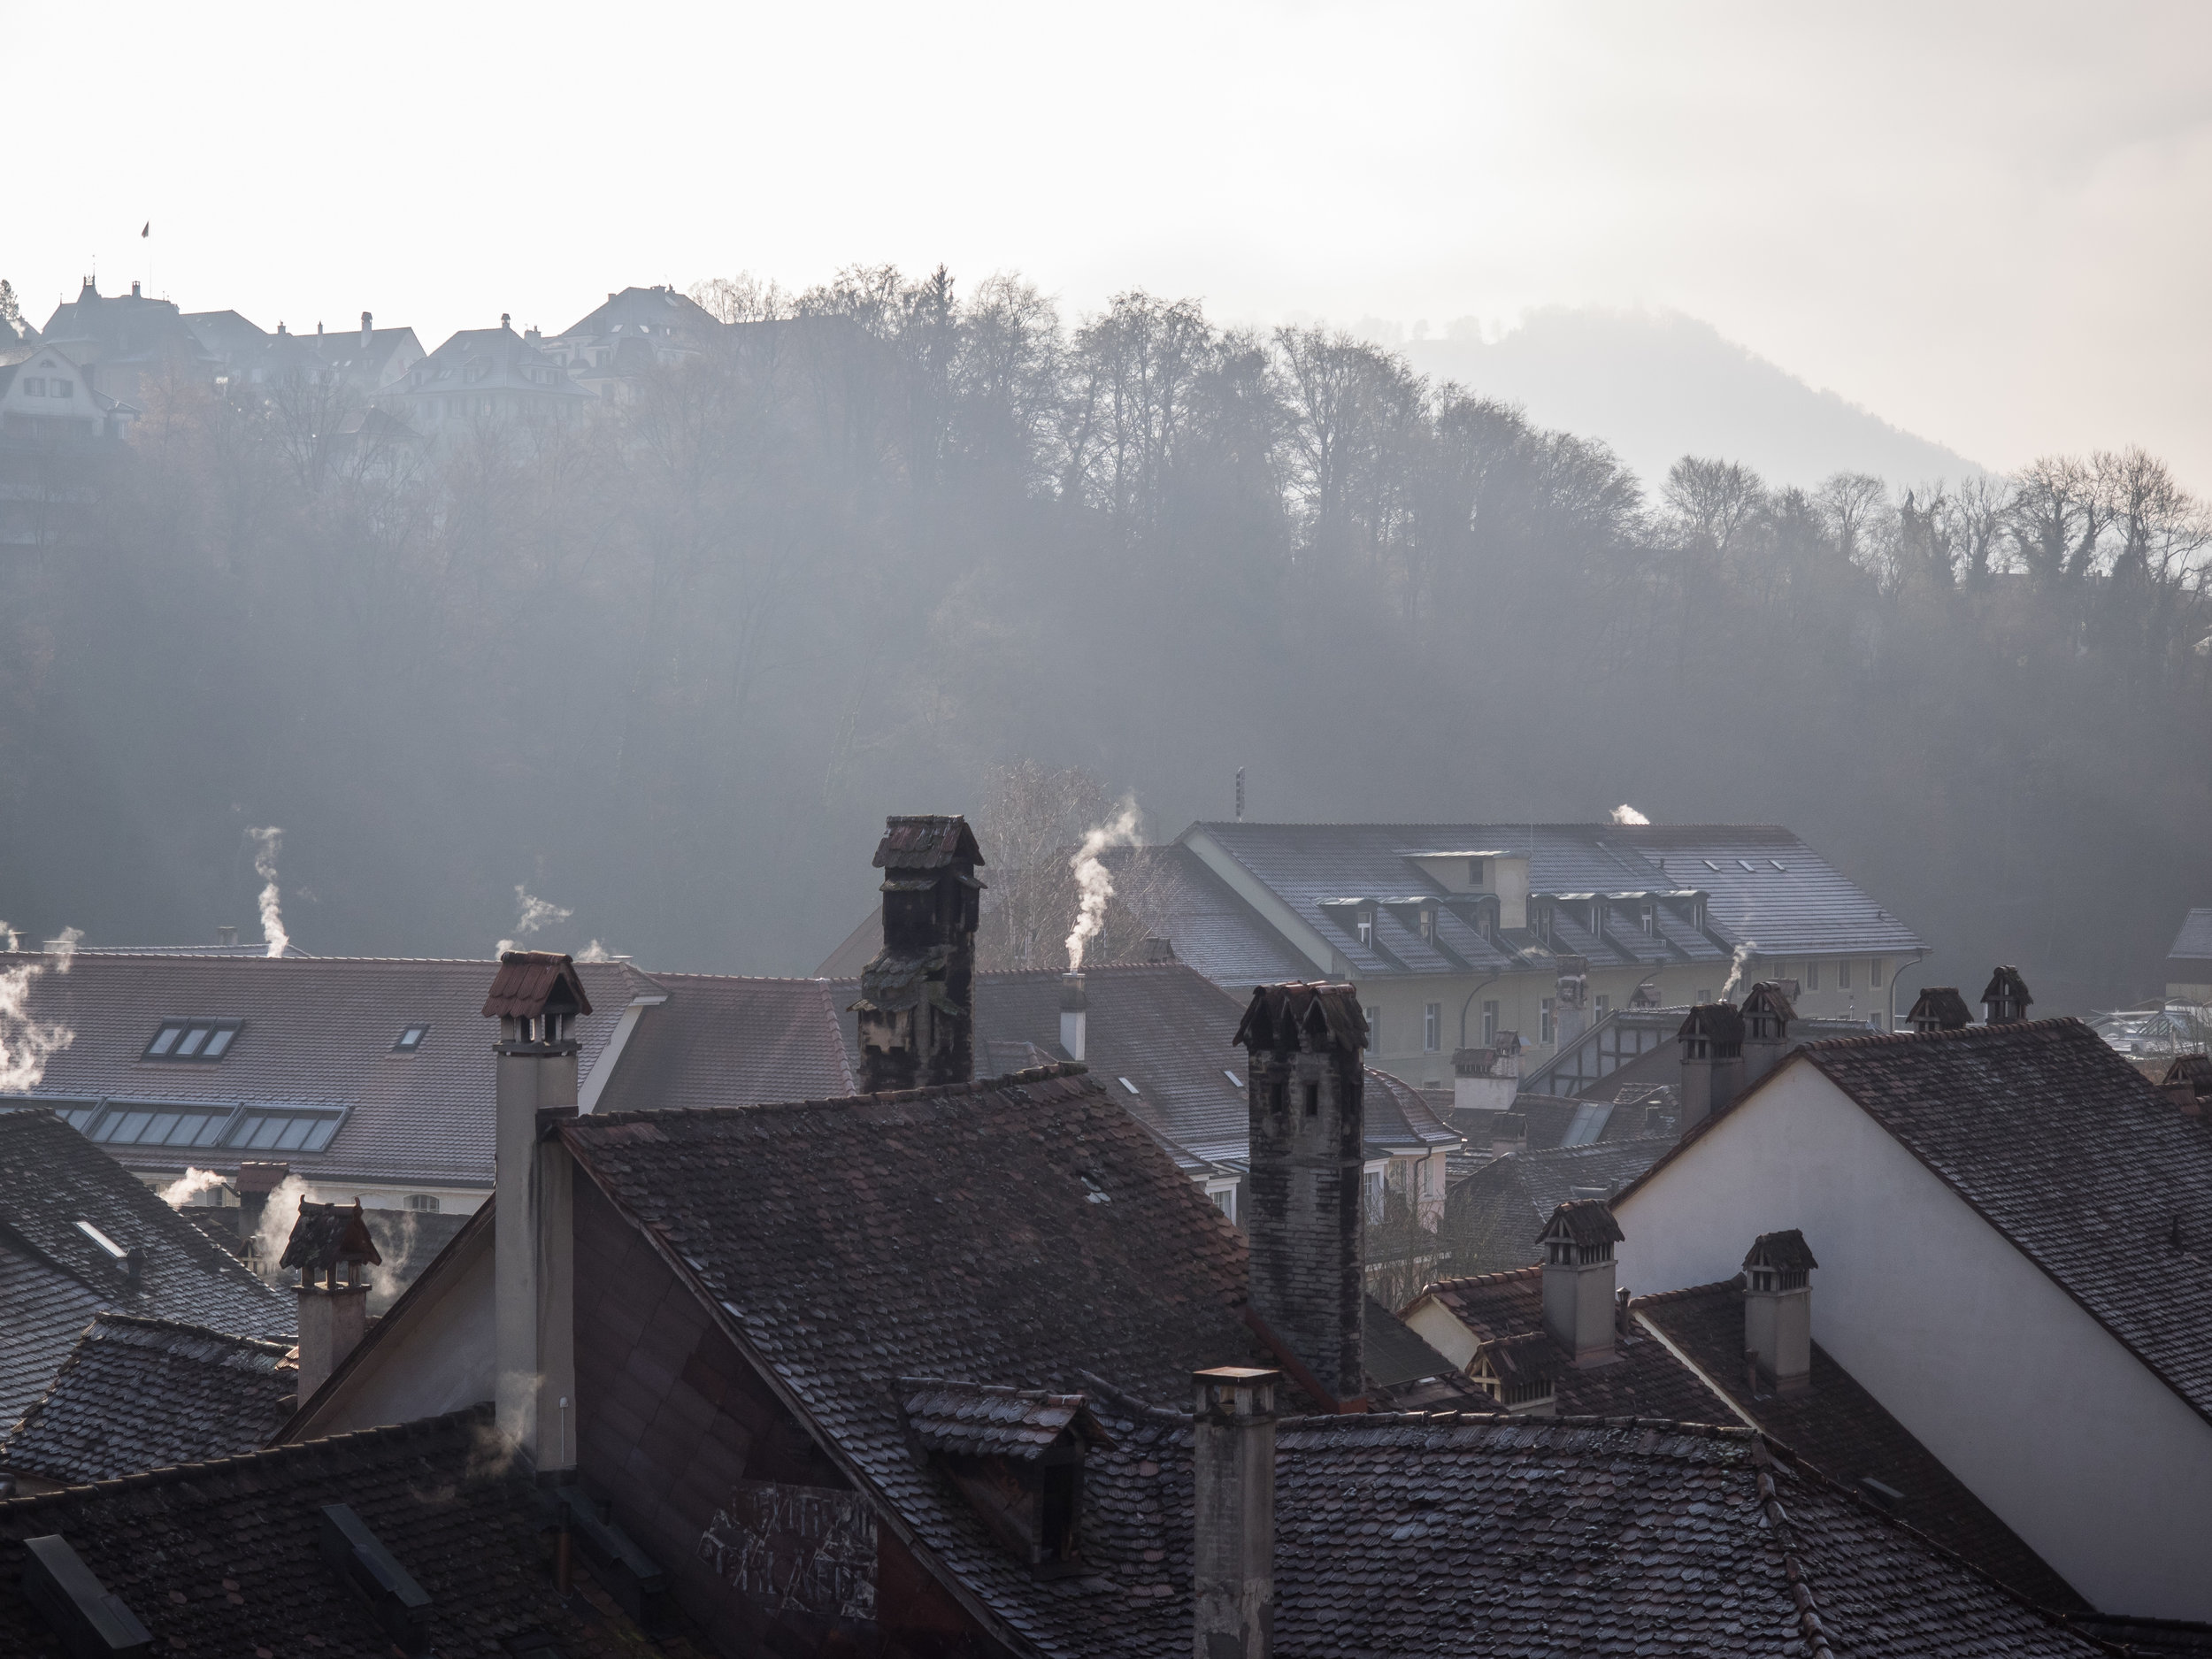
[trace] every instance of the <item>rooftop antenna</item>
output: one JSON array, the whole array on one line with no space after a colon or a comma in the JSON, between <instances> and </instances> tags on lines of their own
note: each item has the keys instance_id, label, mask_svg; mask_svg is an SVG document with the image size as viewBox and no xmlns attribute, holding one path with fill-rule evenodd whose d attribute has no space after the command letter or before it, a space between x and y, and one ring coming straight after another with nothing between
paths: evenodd
<instances>
[{"instance_id":1,"label":"rooftop antenna","mask_svg":"<svg viewBox=\"0 0 2212 1659\"><path fill-rule=\"evenodd\" d=\"M1235 775L1235 820L1242 823L1245 814L1245 768L1239 767Z\"/></svg>"}]
</instances>

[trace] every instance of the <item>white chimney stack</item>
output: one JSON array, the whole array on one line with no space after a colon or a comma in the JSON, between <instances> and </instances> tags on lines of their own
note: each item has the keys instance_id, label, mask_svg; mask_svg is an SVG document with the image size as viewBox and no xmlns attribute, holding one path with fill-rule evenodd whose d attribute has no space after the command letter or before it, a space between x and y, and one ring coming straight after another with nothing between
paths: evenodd
<instances>
[{"instance_id":1,"label":"white chimney stack","mask_svg":"<svg viewBox=\"0 0 2212 1659\"><path fill-rule=\"evenodd\" d=\"M1060 1046L1072 1060L1081 1062L1087 1059L1087 1001L1084 976L1079 972L1066 972L1062 977L1062 995L1060 1021Z\"/></svg>"},{"instance_id":2,"label":"white chimney stack","mask_svg":"<svg viewBox=\"0 0 2212 1659\"><path fill-rule=\"evenodd\" d=\"M1810 1386L1811 1359L1809 1272L1816 1264L1800 1230L1793 1229L1760 1235L1744 1260L1745 1279L1746 1349L1762 1377L1771 1380L1778 1394L1798 1393Z\"/></svg>"},{"instance_id":3,"label":"white chimney stack","mask_svg":"<svg viewBox=\"0 0 2212 1659\"><path fill-rule=\"evenodd\" d=\"M1624 1236L1607 1203L1598 1199L1575 1199L1558 1205L1536 1240L1543 1247L1542 1299L1545 1326L1578 1368L1589 1369L1610 1363L1619 1356L1616 1343L1616 1279L1615 1246Z\"/></svg>"}]
</instances>

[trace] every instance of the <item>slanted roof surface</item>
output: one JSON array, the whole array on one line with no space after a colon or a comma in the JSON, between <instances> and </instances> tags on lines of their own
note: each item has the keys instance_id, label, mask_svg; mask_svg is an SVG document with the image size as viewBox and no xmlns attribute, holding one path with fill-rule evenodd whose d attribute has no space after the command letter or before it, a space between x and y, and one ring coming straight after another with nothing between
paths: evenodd
<instances>
[{"instance_id":1,"label":"slanted roof surface","mask_svg":"<svg viewBox=\"0 0 2212 1659\"><path fill-rule=\"evenodd\" d=\"M199 1326L103 1312L88 1326L50 1386L0 1444L0 1469L70 1485L110 1479L147 1470L235 1455L264 1446L292 1412L298 1374L288 1344L225 1334Z\"/></svg>"},{"instance_id":2,"label":"slanted roof surface","mask_svg":"<svg viewBox=\"0 0 2212 1659\"><path fill-rule=\"evenodd\" d=\"M643 1009L595 1109L599 1112L720 1106L841 1095L853 1092L855 1064L839 1032L850 995L840 998L827 981L657 973L653 983L666 1002Z\"/></svg>"},{"instance_id":3,"label":"slanted roof surface","mask_svg":"<svg viewBox=\"0 0 2212 1659\"><path fill-rule=\"evenodd\" d=\"M487 1407L396 1427L376 1429L0 1503L0 1586L19 1581L26 1539L58 1532L151 1632L157 1654L328 1655L333 1659L388 1659L393 1648L363 1599L321 1559L320 1508L346 1503L429 1596L429 1649L443 1659L505 1659L541 1651L576 1659L618 1659L696 1651L650 1643L611 1604L563 1606L540 1537L545 1509L526 1474L499 1451ZM66 1650L13 1588L0 1592L0 1651L27 1659L63 1659ZM522 1645L534 1632L551 1640L545 1648Z\"/></svg>"},{"instance_id":4,"label":"slanted roof surface","mask_svg":"<svg viewBox=\"0 0 2212 1659\"><path fill-rule=\"evenodd\" d=\"M1177 843L1147 848L1110 849L1101 856L1120 886L1133 879L1148 890L1146 914L1157 913L1180 961L1241 998L1256 985L1307 978L1317 971L1315 962L1291 946L1248 902L1188 848Z\"/></svg>"},{"instance_id":5,"label":"slanted roof surface","mask_svg":"<svg viewBox=\"0 0 2212 1659\"><path fill-rule=\"evenodd\" d=\"M1657 1136L1546 1149L1517 1150L1494 1159L1451 1187L1440 1234L1451 1254L1455 1271L1491 1272L1532 1263L1542 1255L1534 1240L1547 1218L1580 1187L1614 1194L1648 1168L1676 1143L1671 1136Z\"/></svg>"},{"instance_id":6,"label":"slanted roof surface","mask_svg":"<svg viewBox=\"0 0 2212 1659\"><path fill-rule=\"evenodd\" d=\"M2170 957L2195 960L2212 960L2212 909L2193 909L2186 913L2169 953Z\"/></svg>"},{"instance_id":7,"label":"slanted roof surface","mask_svg":"<svg viewBox=\"0 0 2212 1659\"><path fill-rule=\"evenodd\" d=\"M901 1379L897 1384L910 1430L925 1450L1034 1460L1065 1436L1102 1443L1105 1438L1083 1396L933 1379Z\"/></svg>"}]
</instances>

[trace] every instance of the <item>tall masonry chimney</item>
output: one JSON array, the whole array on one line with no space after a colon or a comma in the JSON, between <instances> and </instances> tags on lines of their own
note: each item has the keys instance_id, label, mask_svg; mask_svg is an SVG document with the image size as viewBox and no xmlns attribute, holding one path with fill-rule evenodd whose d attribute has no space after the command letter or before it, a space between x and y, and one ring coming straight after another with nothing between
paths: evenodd
<instances>
[{"instance_id":1,"label":"tall masonry chimney","mask_svg":"<svg viewBox=\"0 0 2212 1659\"><path fill-rule=\"evenodd\" d=\"M1996 969L1982 996L1987 1025L1998 1025L2025 1022L2032 999L2017 968L2002 964Z\"/></svg>"},{"instance_id":2,"label":"tall masonry chimney","mask_svg":"<svg viewBox=\"0 0 2212 1659\"><path fill-rule=\"evenodd\" d=\"M373 332L373 313L365 310L361 313L360 321L361 325L360 340L361 346L365 350L371 346Z\"/></svg>"},{"instance_id":3,"label":"tall masonry chimney","mask_svg":"<svg viewBox=\"0 0 2212 1659\"><path fill-rule=\"evenodd\" d=\"M1772 1380L1778 1394L1798 1393L1810 1386L1811 1361L1809 1271L1817 1265L1800 1230L1793 1229L1760 1235L1744 1259L1745 1279L1746 1350L1760 1374Z\"/></svg>"},{"instance_id":4,"label":"tall masonry chimney","mask_svg":"<svg viewBox=\"0 0 2212 1659\"><path fill-rule=\"evenodd\" d=\"M1743 1073L1743 1018L1736 1006L1724 1002L1694 1006L1677 1033L1680 1047L1681 1132L1686 1134L1709 1117L1725 1109L1740 1093Z\"/></svg>"},{"instance_id":5,"label":"tall masonry chimney","mask_svg":"<svg viewBox=\"0 0 2212 1659\"><path fill-rule=\"evenodd\" d=\"M1225 1367L1195 1372L1193 1442L1194 1659L1270 1659L1273 1609L1275 1388L1279 1374L1271 1370Z\"/></svg>"},{"instance_id":6,"label":"tall masonry chimney","mask_svg":"<svg viewBox=\"0 0 2212 1659\"><path fill-rule=\"evenodd\" d=\"M1071 972L1063 975L1060 1023L1060 1046L1075 1062L1086 1059L1087 1002L1084 977L1081 973Z\"/></svg>"},{"instance_id":7,"label":"tall masonry chimney","mask_svg":"<svg viewBox=\"0 0 2212 1659\"><path fill-rule=\"evenodd\" d=\"M1581 1370L1609 1364L1619 1356L1615 1340L1617 1329L1615 1247L1624 1236L1605 1202L1594 1198L1578 1198L1558 1205L1535 1240L1543 1248L1542 1300L1545 1327Z\"/></svg>"},{"instance_id":8,"label":"tall masonry chimney","mask_svg":"<svg viewBox=\"0 0 2212 1659\"><path fill-rule=\"evenodd\" d=\"M1742 1062L1742 1087L1747 1088L1762 1079L1778 1066L1787 1047L1789 1027L1795 1016L1792 1003L1780 984L1771 981L1755 983L1740 1007L1743 1032L1740 1048Z\"/></svg>"},{"instance_id":9,"label":"tall masonry chimney","mask_svg":"<svg viewBox=\"0 0 2212 1659\"><path fill-rule=\"evenodd\" d=\"M973 1080L973 958L981 883L973 872L985 862L965 818L957 815L890 817L872 863L886 872L881 885L883 948L861 975L861 998L855 1002L862 1057L860 1092L873 1093Z\"/></svg>"},{"instance_id":10,"label":"tall masonry chimney","mask_svg":"<svg viewBox=\"0 0 2212 1659\"><path fill-rule=\"evenodd\" d=\"M1369 1035L1354 985L1295 982L1257 987L1232 1041L1247 1049L1250 1210L1247 1218L1250 1310L1337 1402L1363 1398L1363 1051Z\"/></svg>"},{"instance_id":11,"label":"tall masonry chimney","mask_svg":"<svg viewBox=\"0 0 2212 1659\"><path fill-rule=\"evenodd\" d=\"M576 1461L573 1303L573 1164L558 1128L577 1115L579 1047L573 1022L593 1010L571 958L563 953L504 952L481 1012L501 1023L495 1054L495 1421L541 1475L573 1469Z\"/></svg>"},{"instance_id":12,"label":"tall masonry chimney","mask_svg":"<svg viewBox=\"0 0 2212 1659\"><path fill-rule=\"evenodd\" d=\"M367 1231L357 1198L351 1207L303 1202L279 1265L286 1270L298 1269L298 1403L304 1404L351 1352L365 1333L368 1286L362 1282L360 1269L382 1259Z\"/></svg>"}]
</instances>

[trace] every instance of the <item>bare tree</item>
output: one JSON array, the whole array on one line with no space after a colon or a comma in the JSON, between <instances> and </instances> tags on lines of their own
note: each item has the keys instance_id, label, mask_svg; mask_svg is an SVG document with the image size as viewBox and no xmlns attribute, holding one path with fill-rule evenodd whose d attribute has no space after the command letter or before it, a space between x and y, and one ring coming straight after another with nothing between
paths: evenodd
<instances>
[{"instance_id":1,"label":"bare tree","mask_svg":"<svg viewBox=\"0 0 2212 1659\"><path fill-rule=\"evenodd\" d=\"M1661 495L1685 546L1702 546L1725 557L1769 505L1766 488L1755 471L1738 463L1685 456L1671 467Z\"/></svg>"}]
</instances>

